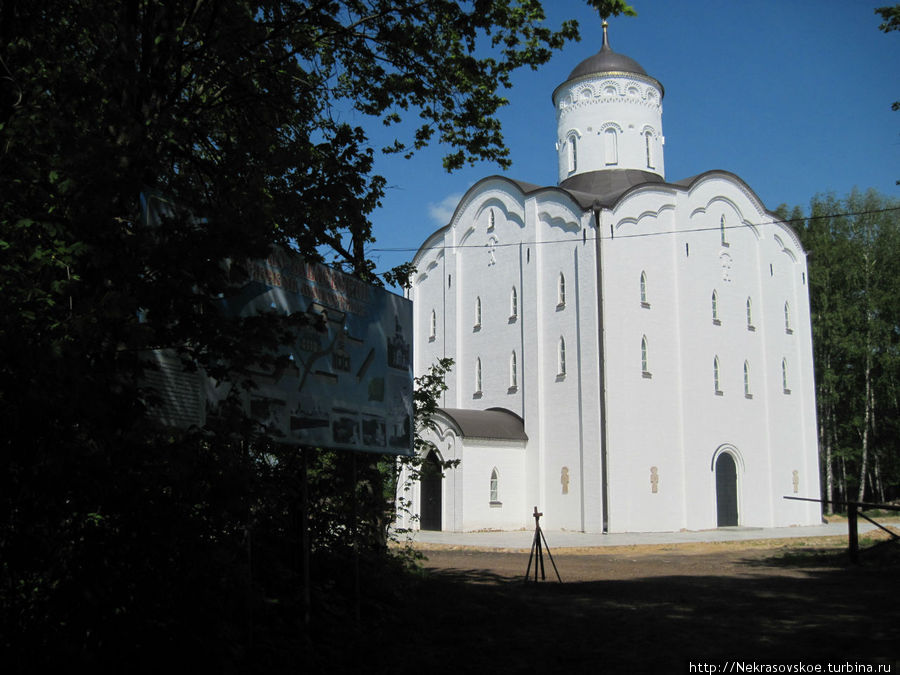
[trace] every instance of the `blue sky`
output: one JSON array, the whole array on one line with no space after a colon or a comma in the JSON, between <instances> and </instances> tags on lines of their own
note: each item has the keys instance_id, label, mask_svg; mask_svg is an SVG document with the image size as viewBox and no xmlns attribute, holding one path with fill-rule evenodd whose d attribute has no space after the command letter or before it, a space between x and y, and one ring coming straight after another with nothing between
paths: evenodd
<instances>
[{"instance_id":1,"label":"blue sky","mask_svg":"<svg viewBox=\"0 0 900 675\"><path fill-rule=\"evenodd\" d=\"M609 38L612 49L636 60L664 86L663 113L666 177L671 182L713 169L729 170L743 178L771 210L783 203L807 207L816 193L831 191L842 197L854 187L873 188L900 198L900 112L891 111L891 102L900 99L900 33L882 34L874 8L889 1L831 0L691 0L632 0L639 16L610 18ZM389 180L383 206L373 215L375 243L368 248L380 271L409 260L427 236L447 222L458 199L477 181L494 173L541 185L556 185L555 116L550 94L579 62L600 50L601 42L600 18L581 0L546 0L547 23L556 28L566 17L579 20L583 40L566 48L538 71L519 72L505 94L510 103L499 113L513 164L507 172L488 162L449 174L441 167L441 148L426 149L409 161L396 157L378 161L377 170Z\"/></svg>"}]
</instances>

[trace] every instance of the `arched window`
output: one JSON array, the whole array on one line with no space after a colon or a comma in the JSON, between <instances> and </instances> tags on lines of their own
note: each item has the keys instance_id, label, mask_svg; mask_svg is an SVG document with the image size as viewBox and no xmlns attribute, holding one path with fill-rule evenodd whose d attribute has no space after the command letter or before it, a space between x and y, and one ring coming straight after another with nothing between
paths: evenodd
<instances>
[{"instance_id":1,"label":"arched window","mask_svg":"<svg viewBox=\"0 0 900 675\"><path fill-rule=\"evenodd\" d=\"M652 138L653 134L650 130L646 130L644 134L645 143L646 159L647 168L654 169L654 162L652 152Z\"/></svg>"},{"instance_id":2,"label":"arched window","mask_svg":"<svg viewBox=\"0 0 900 675\"><path fill-rule=\"evenodd\" d=\"M475 327L478 328L481 326L482 316L482 305L481 301L480 296L476 296L475 307Z\"/></svg>"},{"instance_id":3,"label":"arched window","mask_svg":"<svg viewBox=\"0 0 900 675\"><path fill-rule=\"evenodd\" d=\"M566 302L566 284L564 275L561 271L558 280L558 306L565 306Z\"/></svg>"},{"instance_id":4,"label":"arched window","mask_svg":"<svg viewBox=\"0 0 900 675\"><path fill-rule=\"evenodd\" d=\"M724 213L720 218L720 233L721 243L724 247L729 245L727 241L726 234L725 215L724 217Z\"/></svg>"},{"instance_id":5,"label":"arched window","mask_svg":"<svg viewBox=\"0 0 900 675\"><path fill-rule=\"evenodd\" d=\"M715 325L720 325L721 323L719 318L718 307L718 303L717 292L714 290L712 293L711 300L712 320Z\"/></svg>"},{"instance_id":6,"label":"arched window","mask_svg":"<svg viewBox=\"0 0 900 675\"><path fill-rule=\"evenodd\" d=\"M785 332L788 334L792 334L792 327L791 316L789 304L786 300L784 307L784 322Z\"/></svg>"},{"instance_id":7,"label":"arched window","mask_svg":"<svg viewBox=\"0 0 900 675\"><path fill-rule=\"evenodd\" d=\"M518 315L518 301L516 288L512 286L510 297L510 319L516 319Z\"/></svg>"},{"instance_id":8,"label":"arched window","mask_svg":"<svg viewBox=\"0 0 900 675\"><path fill-rule=\"evenodd\" d=\"M492 469L490 477L490 502L495 503L499 502L499 474L496 467Z\"/></svg>"},{"instance_id":9,"label":"arched window","mask_svg":"<svg viewBox=\"0 0 900 675\"><path fill-rule=\"evenodd\" d=\"M576 136L573 134L568 136L566 145L567 147L567 158L568 172L571 173L577 170L577 141Z\"/></svg>"},{"instance_id":10,"label":"arched window","mask_svg":"<svg viewBox=\"0 0 900 675\"><path fill-rule=\"evenodd\" d=\"M641 343L641 366L642 374L649 375L648 343L646 336L642 336Z\"/></svg>"},{"instance_id":11,"label":"arched window","mask_svg":"<svg viewBox=\"0 0 900 675\"><path fill-rule=\"evenodd\" d=\"M719 360L717 356L714 357L713 366L714 392L719 396L722 392L720 385L720 369Z\"/></svg>"},{"instance_id":12,"label":"arched window","mask_svg":"<svg viewBox=\"0 0 900 675\"><path fill-rule=\"evenodd\" d=\"M475 393L482 393L482 366L480 357L477 356L475 364Z\"/></svg>"},{"instance_id":13,"label":"arched window","mask_svg":"<svg viewBox=\"0 0 900 675\"><path fill-rule=\"evenodd\" d=\"M509 387L514 390L517 386L517 359L515 350L513 350L510 357L509 368Z\"/></svg>"},{"instance_id":14,"label":"arched window","mask_svg":"<svg viewBox=\"0 0 900 675\"><path fill-rule=\"evenodd\" d=\"M429 337L430 339L434 339L436 335L436 313L433 309L430 316Z\"/></svg>"},{"instance_id":15,"label":"arched window","mask_svg":"<svg viewBox=\"0 0 900 675\"><path fill-rule=\"evenodd\" d=\"M640 277L640 299L641 305L645 307L649 307L647 285L647 276L645 272L646 271L642 271Z\"/></svg>"},{"instance_id":16,"label":"arched window","mask_svg":"<svg viewBox=\"0 0 900 675\"><path fill-rule=\"evenodd\" d=\"M746 302L746 309L747 329L751 331L756 330L753 323L752 302L749 296Z\"/></svg>"},{"instance_id":17,"label":"arched window","mask_svg":"<svg viewBox=\"0 0 900 675\"><path fill-rule=\"evenodd\" d=\"M558 350L558 375L563 377L566 373L566 348L565 341L564 337L560 336Z\"/></svg>"},{"instance_id":18,"label":"arched window","mask_svg":"<svg viewBox=\"0 0 900 675\"><path fill-rule=\"evenodd\" d=\"M743 365L744 396L749 398L752 397L751 385L750 378L750 365L748 361L745 361Z\"/></svg>"},{"instance_id":19,"label":"arched window","mask_svg":"<svg viewBox=\"0 0 900 675\"><path fill-rule=\"evenodd\" d=\"M617 131L614 127L607 127L604 132L604 142L605 164L610 166L618 164Z\"/></svg>"},{"instance_id":20,"label":"arched window","mask_svg":"<svg viewBox=\"0 0 900 675\"><path fill-rule=\"evenodd\" d=\"M489 214L489 220L488 229L489 231L494 229L495 225L495 214L494 209L490 209Z\"/></svg>"}]
</instances>

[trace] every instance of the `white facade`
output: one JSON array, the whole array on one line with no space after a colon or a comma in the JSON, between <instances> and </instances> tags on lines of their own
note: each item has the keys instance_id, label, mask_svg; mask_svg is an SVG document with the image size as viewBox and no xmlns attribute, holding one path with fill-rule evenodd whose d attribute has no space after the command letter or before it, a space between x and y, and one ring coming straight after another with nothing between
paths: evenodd
<instances>
[{"instance_id":1,"label":"white facade","mask_svg":"<svg viewBox=\"0 0 900 675\"><path fill-rule=\"evenodd\" d=\"M664 177L662 121L663 87L654 79L641 73L613 71L587 74L574 77L558 87L553 96L557 119L557 146L560 184L574 174L601 170L634 169L652 172Z\"/></svg>"},{"instance_id":2,"label":"white facade","mask_svg":"<svg viewBox=\"0 0 900 675\"><path fill-rule=\"evenodd\" d=\"M724 525L779 526L819 523L818 505L782 499L784 495L819 496L811 334L805 253L792 229L776 220L737 175L715 170L676 184L663 182L661 86L634 62L611 51L605 39L603 51L582 63L556 92L561 186L540 187L493 176L476 183L461 200L450 223L427 239L413 261L418 268L408 295L414 301L415 371L418 376L441 356L455 359L433 443L440 458L461 460L439 483L413 486L413 511L436 507L422 527L456 530L529 528L534 505L544 513L545 527L594 532L698 530ZM503 409L522 435L493 427L490 409ZM608 128L621 128L616 165L609 165Z\"/></svg>"}]
</instances>

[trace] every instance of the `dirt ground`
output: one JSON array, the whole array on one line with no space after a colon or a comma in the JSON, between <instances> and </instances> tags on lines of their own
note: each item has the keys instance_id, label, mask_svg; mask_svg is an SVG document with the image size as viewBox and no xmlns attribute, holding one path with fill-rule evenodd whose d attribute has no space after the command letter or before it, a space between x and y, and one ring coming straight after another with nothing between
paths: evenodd
<instances>
[{"instance_id":1,"label":"dirt ground","mask_svg":"<svg viewBox=\"0 0 900 675\"><path fill-rule=\"evenodd\" d=\"M735 664L821 664L822 672L841 663L844 672L867 672L850 666L888 666L900 673L900 543L870 546L887 535L864 539L861 565L850 564L844 537L587 549L550 549L563 583L558 582L549 558L545 553L546 581L524 581L529 553L443 546L419 549L425 557L422 581L404 595L410 622L402 632L408 658L383 664L385 672L404 673L484 672L492 673L716 672L705 665L742 673Z\"/></svg>"}]
</instances>

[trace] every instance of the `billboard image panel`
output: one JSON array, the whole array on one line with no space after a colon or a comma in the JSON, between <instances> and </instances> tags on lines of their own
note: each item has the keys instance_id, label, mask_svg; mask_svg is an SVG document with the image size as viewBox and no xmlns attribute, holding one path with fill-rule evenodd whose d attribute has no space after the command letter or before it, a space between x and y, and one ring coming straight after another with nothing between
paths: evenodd
<instances>
[{"instance_id":1,"label":"billboard image panel","mask_svg":"<svg viewBox=\"0 0 900 675\"><path fill-rule=\"evenodd\" d=\"M286 366L275 370L258 368L249 372L256 387L247 394L246 406L250 414L280 443L409 455L413 452L412 303L408 299L287 251L275 250L267 259L246 261L249 283L223 302L228 315L246 317L265 312L306 315L309 323L298 331L293 343L282 348L288 358Z\"/></svg>"}]
</instances>

